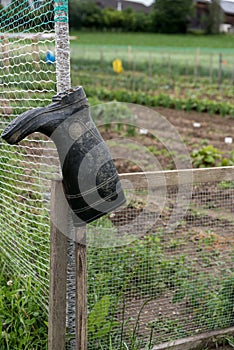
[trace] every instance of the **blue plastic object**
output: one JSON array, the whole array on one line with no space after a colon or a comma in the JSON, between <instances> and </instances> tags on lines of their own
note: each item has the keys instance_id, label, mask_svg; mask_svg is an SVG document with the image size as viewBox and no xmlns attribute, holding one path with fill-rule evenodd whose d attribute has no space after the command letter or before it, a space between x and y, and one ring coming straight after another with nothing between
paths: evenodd
<instances>
[{"instance_id":1,"label":"blue plastic object","mask_svg":"<svg viewBox=\"0 0 234 350\"><path fill-rule=\"evenodd\" d=\"M50 64L54 64L55 62L55 56L52 51L47 51L46 56L46 63Z\"/></svg>"}]
</instances>

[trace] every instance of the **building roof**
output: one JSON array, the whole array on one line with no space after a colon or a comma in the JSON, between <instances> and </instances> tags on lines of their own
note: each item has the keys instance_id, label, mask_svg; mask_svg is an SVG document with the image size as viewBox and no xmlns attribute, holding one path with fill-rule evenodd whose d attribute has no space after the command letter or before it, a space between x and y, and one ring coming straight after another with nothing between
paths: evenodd
<instances>
[{"instance_id":1,"label":"building roof","mask_svg":"<svg viewBox=\"0 0 234 350\"><path fill-rule=\"evenodd\" d=\"M154 0L127 0L125 1L139 3L144 5L147 6L151 6L154 2Z\"/></svg>"},{"instance_id":2,"label":"building roof","mask_svg":"<svg viewBox=\"0 0 234 350\"><path fill-rule=\"evenodd\" d=\"M233 14L234 16L234 3L233 1L223 0L221 2L221 7L223 11L227 14Z\"/></svg>"},{"instance_id":3,"label":"building roof","mask_svg":"<svg viewBox=\"0 0 234 350\"><path fill-rule=\"evenodd\" d=\"M234 0L221 0L220 3L220 5L222 9L225 14L234 15ZM197 3L209 4L214 0L193 0Z\"/></svg>"}]
</instances>

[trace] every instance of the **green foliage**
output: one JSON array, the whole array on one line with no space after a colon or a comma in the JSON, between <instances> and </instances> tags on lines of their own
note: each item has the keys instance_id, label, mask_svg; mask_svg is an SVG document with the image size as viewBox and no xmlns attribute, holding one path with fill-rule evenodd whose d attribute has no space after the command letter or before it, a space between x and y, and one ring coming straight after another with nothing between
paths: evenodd
<instances>
[{"instance_id":1,"label":"green foliage","mask_svg":"<svg viewBox=\"0 0 234 350\"><path fill-rule=\"evenodd\" d=\"M130 7L122 11L118 11L111 8L104 8L103 10L92 1L90 0L82 0L78 2L74 0L69 1L70 11L70 18L69 22L71 28L75 29L88 28L103 29L107 29L119 31L144 31L142 32L150 31L151 25L150 16L140 12L134 12Z\"/></svg>"},{"instance_id":2,"label":"green foliage","mask_svg":"<svg viewBox=\"0 0 234 350\"><path fill-rule=\"evenodd\" d=\"M232 323L233 313L234 296L233 294L234 280L233 275L229 277L225 277L223 281L217 285L217 282L213 276L209 282L205 279L202 273L197 276L197 281L187 281L183 284L174 292L173 303L178 303L185 299L191 313L201 327L205 325L209 330L228 327Z\"/></svg>"},{"instance_id":3,"label":"green foliage","mask_svg":"<svg viewBox=\"0 0 234 350\"><path fill-rule=\"evenodd\" d=\"M100 125L104 125L105 131L108 131L114 125L117 131L122 131L126 128L127 135L131 136L135 136L135 126L130 124L135 122L135 118L131 111L127 106L116 101L112 101L114 102L102 104L98 104L92 107L92 116L96 123Z\"/></svg>"},{"instance_id":4,"label":"green foliage","mask_svg":"<svg viewBox=\"0 0 234 350\"><path fill-rule=\"evenodd\" d=\"M172 5L171 0L156 0L154 5L153 22L155 32L164 33L186 33L189 22L189 19L192 14L193 6L193 0L174 0Z\"/></svg>"},{"instance_id":5,"label":"green foliage","mask_svg":"<svg viewBox=\"0 0 234 350\"><path fill-rule=\"evenodd\" d=\"M104 295L94 306L88 316L88 331L92 339L102 339L109 335L112 329L119 326L119 322L116 322L107 318L110 315L111 299L109 295Z\"/></svg>"},{"instance_id":6,"label":"green foliage","mask_svg":"<svg viewBox=\"0 0 234 350\"><path fill-rule=\"evenodd\" d=\"M234 151L231 151L230 154L230 158L223 158L221 164L223 166L234 166Z\"/></svg>"},{"instance_id":7,"label":"green foliage","mask_svg":"<svg viewBox=\"0 0 234 350\"><path fill-rule=\"evenodd\" d=\"M220 26L223 22L224 17L223 14L221 6L220 0L213 0L209 5L209 13L207 17L203 20L205 28L207 34L218 34L220 31Z\"/></svg>"},{"instance_id":8,"label":"green foliage","mask_svg":"<svg viewBox=\"0 0 234 350\"><path fill-rule=\"evenodd\" d=\"M193 166L197 168L213 167L217 165L218 165L218 161L220 161L222 153L217 149L210 145L206 146L205 146L198 150L194 150L191 154Z\"/></svg>"},{"instance_id":9,"label":"green foliage","mask_svg":"<svg viewBox=\"0 0 234 350\"><path fill-rule=\"evenodd\" d=\"M25 275L20 275L11 274L6 272L6 263L3 262L2 256L0 256L1 267L0 280L0 328L1 332L0 343L0 348L7 350L29 350L33 349L38 350L43 349L47 349L47 335L48 331L47 326L47 317L45 311L38 305L38 301L40 288L33 284L30 277Z\"/></svg>"},{"instance_id":10,"label":"green foliage","mask_svg":"<svg viewBox=\"0 0 234 350\"><path fill-rule=\"evenodd\" d=\"M161 93L157 95L153 95L140 91L135 92L130 90L122 89L116 89L104 88L100 86L98 89L90 87L86 87L86 92L88 96L92 97L94 96L100 100L109 101L115 100L119 102L137 103L137 104L154 107L159 106L181 110L188 110L186 111L194 110L200 112L207 112L211 114L219 114L223 116L228 115L234 115L234 109L232 105L225 102L211 101L207 99L191 98L192 97L184 98L180 98L168 96L166 93Z\"/></svg>"},{"instance_id":11,"label":"green foliage","mask_svg":"<svg viewBox=\"0 0 234 350\"><path fill-rule=\"evenodd\" d=\"M69 23L71 28L74 28L79 29L84 27L99 28L102 26L103 20L103 15L101 10L93 1L89 0L84 0L78 1L74 0L70 0L69 3Z\"/></svg>"},{"instance_id":12,"label":"green foliage","mask_svg":"<svg viewBox=\"0 0 234 350\"><path fill-rule=\"evenodd\" d=\"M201 149L195 150L191 153L192 160L194 167L199 168L211 167L218 166L233 166L234 164L234 151L230 151L230 158L223 158L222 156L222 152L210 145L206 145L208 146L203 146Z\"/></svg>"}]
</instances>

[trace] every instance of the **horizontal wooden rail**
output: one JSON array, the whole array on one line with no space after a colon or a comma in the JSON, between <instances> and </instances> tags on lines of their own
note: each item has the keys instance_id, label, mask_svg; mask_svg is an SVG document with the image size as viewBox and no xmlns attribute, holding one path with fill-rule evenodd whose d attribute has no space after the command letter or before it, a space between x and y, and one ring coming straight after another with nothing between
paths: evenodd
<instances>
[{"instance_id":1,"label":"horizontal wooden rail","mask_svg":"<svg viewBox=\"0 0 234 350\"><path fill-rule=\"evenodd\" d=\"M183 185L195 184L202 183L208 183L226 181L234 181L234 166L229 166L225 167L191 169L174 170L162 171L146 172L126 173L120 174L120 180L127 180L123 187L126 189L131 189L133 184L135 188L148 188L147 183L150 183L151 188L156 188L164 186Z\"/></svg>"},{"instance_id":2,"label":"horizontal wooden rail","mask_svg":"<svg viewBox=\"0 0 234 350\"><path fill-rule=\"evenodd\" d=\"M234 327L231 327L226 329L213 331L181 339L164 343L154 346L152 350L188 350L205 348L209 345L213 345L214 346L215 341L218 341L218 339L222 339L228 336L229 335L233 336L234 334Z\"/></svg>"}]
</instances>

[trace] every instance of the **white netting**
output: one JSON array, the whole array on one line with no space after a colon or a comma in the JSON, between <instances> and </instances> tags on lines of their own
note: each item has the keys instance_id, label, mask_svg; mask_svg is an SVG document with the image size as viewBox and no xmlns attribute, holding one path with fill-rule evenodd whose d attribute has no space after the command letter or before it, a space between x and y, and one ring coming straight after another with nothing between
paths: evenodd
<instances>
[{"instance_id":1,"label":"white netting","mask_svg":"<svg viewBox=\"0 0 234 350\"><path fill-rule=\"evenodd\" d=\"M42 160L42 151L47 140L39 135L34 134L18 146L9 146L1 139L0 171L1 205L0 223L1 237L1 251L9 258L8 267L21 275L31 276L35 283L31 286L40 286L40 301L47 307L48 288L49 248L49 213L45 202L50 199L43 198L41 192L41 183L43 179L38 178ZM55 50L54 17L54 0L32 2L14 0L0 11L0 34L1 46L0 53L1 57L0 70L0 132L17 115L31 108L47 105L56 91L56 76L54 60Z\"/></svg>"}]
</instances>

